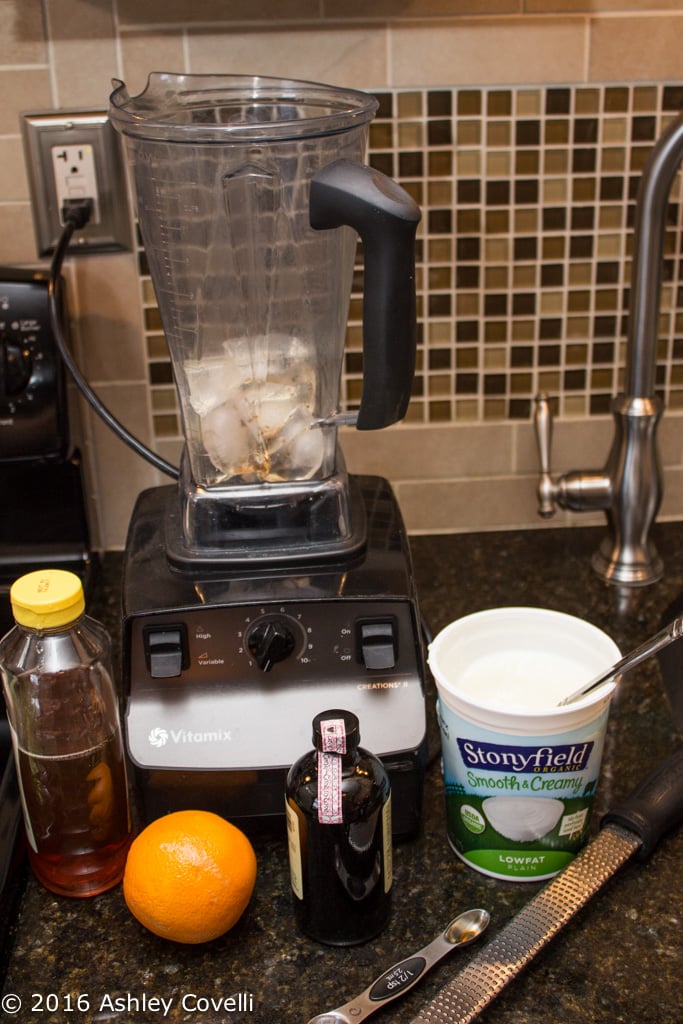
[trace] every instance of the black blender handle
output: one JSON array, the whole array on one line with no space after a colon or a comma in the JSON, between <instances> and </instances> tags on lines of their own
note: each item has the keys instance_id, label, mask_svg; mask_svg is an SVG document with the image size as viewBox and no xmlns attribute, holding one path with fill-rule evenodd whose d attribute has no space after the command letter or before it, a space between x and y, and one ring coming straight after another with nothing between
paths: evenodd
<instances>
[{"instance_id":1,"label":"black blender handle","mask_svg":"<svg viewBox=\"0 0 683 1024\"><path fill-rule=\"evenodd\" d=\"M421 216L419 207L408 193L391 179L368 166L341 159L328 165L316 173L311 182L310 199L310 224L315 229L329 229L347 225L355 229L362 239L364 251L363 347L363 388L356 426L362 430L383 428L403 418L409 402L415 365L416 335L415 262L415 235Z\"/></svg>"}]
</instances>

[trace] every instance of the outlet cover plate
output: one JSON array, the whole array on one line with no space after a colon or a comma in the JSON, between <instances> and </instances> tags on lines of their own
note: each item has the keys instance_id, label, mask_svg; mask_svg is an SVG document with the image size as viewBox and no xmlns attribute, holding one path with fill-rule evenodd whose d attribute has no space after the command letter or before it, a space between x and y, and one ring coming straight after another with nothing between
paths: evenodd
<instances>
[{"instance_id":1,"label":"outlet cover plate","mask_svg":"<svg viewBox=\"0 0 683 1024\"><path fill-rule=\"evenodd\" d=\"M132 232L130 218L124 156L120 140L104 112L84 110L74 111L59 110L22 114L22 132L33 212L34 228L39 256L50 255L55 249L62 227L60 212L61 205L56 189L53 150L58 147L92 146L98 195L96 216L80 231L74 232L68 252L131 250Z\"/></svg>"}]
</instances>

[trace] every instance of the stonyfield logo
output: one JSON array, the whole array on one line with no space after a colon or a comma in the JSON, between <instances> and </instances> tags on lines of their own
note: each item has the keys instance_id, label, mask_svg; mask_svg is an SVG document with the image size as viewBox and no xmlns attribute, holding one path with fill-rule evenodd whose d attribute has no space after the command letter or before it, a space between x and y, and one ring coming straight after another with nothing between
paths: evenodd
<instances>
[{"instance_id":1,"label":"stonyfield logo","mask_svg":"<svg viewBox=\"0 0 683 1024\"><path fill-rule=\"evenodd\" d=\"M583 771L587 764L594 745L592 741L581 744L542 746L518 746L483 743L458 737L457 741L465 767L486 769L490 771L514 771L522 773L563 772Z\"/></svg>"}]
</instances>

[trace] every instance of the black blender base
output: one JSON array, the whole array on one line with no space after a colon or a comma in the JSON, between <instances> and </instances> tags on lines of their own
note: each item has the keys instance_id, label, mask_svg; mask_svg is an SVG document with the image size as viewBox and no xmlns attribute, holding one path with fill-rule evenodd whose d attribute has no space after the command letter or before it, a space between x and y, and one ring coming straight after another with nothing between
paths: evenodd
<instances>
[{"instance_id":1,"label":"black blender base","mask_svg":"<svg viewBox=\"0 0 683 1024\"><path fill-rule=\"evenodd\" d=\"M284 827L284 782L290 765L311 746L311 723L314 713L344 706L358 715L361 725L361 743L382 759L391 779L394 838L407 838L419 829L427 745L423 639L408 545L399 508L389 484L380 477L359 477L354 480L363 502L368 531L362 552L334 563L265 567L216 574L199 565L193 575L171 566L164 545L164 511L174 488L160 488L142 493L131 521L124 572L123 668L128 692L124 733L145 821L184 807L210 809L252 830ZM249 646L249 632L264 621L289 624L296 639L295 652L262 672ZM364 625L392 624L396 663L384 669L369 665L361 645Z\"/></svg>"}]
</instances>

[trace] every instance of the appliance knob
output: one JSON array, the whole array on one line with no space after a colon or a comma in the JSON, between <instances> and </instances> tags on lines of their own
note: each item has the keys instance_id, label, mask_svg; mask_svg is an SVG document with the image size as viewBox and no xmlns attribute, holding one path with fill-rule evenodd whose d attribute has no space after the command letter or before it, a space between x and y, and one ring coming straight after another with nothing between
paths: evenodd
<instances>
[{"instance_id":1,"label":"appliance knob","mask_svg":"<svg viewBox=\"0 0 683 1024\"><path fill-rule=\"evenodd\" d=\"M294 651L296 644L295 636L287 623L281 620L271 619L256 624L250 632L247 638L247 646L251 655L260 669L265 672L269 671L275 663L282 661L289 657Z\"/></svg>"},{"instance_id":2,"label":"appliance knob","mask_svg":"<svg viewBox=\"0 0 683 1024\"><path fill-rule=\"evenodd\" d=\"M24 391L30 381L33 370L31 355L24 345L5 337L2 341L2 361L1 376L2 390L5 395L16 395Z\"/></svg>"}]
</instances>

